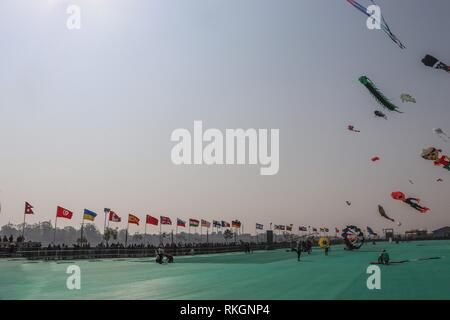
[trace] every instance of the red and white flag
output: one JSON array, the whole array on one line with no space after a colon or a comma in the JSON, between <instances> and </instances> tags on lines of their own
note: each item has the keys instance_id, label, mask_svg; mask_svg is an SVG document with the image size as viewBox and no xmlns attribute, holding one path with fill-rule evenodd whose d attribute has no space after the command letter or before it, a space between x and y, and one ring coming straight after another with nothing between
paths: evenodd
<instances>
[{"instance_id":1,"label":"red and white flag","mask_svg":"<svg viewBox=\"0 0 450 320\"><path fill-rule=\"evenodd\" d=\"M121 217L116 214L115 212L110 210L109 213L109 221L116 222L121 222Z\"/></svg>"},{"instance_id":2,"label":"red and white flag","mask_svg":"<svg viewBox=\"0 0 450 320\"><path fill-rule=\"evenodd\" d=\"M33 206L30 203L26 202L25 203L25 212L23 213L28 214L34 214L33 210Z\"/></svg>"},{"instance_id":3,"label":"red and white flag","mask_svg":"<svg viewBox=\"0 0 450 320\"><path fill-rule=\"evenodd\" d=\"M210 228L211 224L211 223L207 221L202 219L201 222L201 226L203 227Z\"/></svg>"},{"instance_id":4,"label":"red and white flag","mask_svg":"<svg viewBox=\"0 0 450 320\"><path fill-rule=\"evenodd\" d=\"M58 206L57 209L57 215L55 216L62 218L71 219L74 213L62 207Z\"/></svg>"},{"instance_id":5,"label":"red and white flag","mask_svg":"<svg viewBox=\"0 0 450 320\"><path fill-rule=\"evenodd\" d=\"M160 217L161 224L166 225L172 225L171 219L169 217L161 216Z\"/></svg>"}]
</instances>

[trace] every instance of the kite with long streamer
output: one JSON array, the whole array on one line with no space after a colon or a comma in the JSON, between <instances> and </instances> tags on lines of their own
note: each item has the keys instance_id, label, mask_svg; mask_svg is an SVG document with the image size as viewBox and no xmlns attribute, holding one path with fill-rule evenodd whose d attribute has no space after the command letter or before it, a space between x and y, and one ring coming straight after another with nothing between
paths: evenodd
<instances>
[{"instance_id":1,"label":"kite with long streamer","mask_svg":"<svg viewBox=\"0 0 450 320\"><path fill-rule=\"evenodd\" d=\"M402 113L397 106L396 106L383 94L367 76L362 76L357 80L366 87L376 100L379 104L380 104L385 108L391 111L396 111L394 112Z\"/></svg>"},{"instance_id":2,"label":"kite with long streamer","mask_svg":"<svg viewBox=\"0 0 450 320\"><path fill-rule=\"evenodd\" d=\"M357 9L380 24L381 28L389 37L392 41L398 45L401 49L405 49L406 48L396 35L392 32L385 19L383 15L381 15L381 19L380 21L376 21L376 18L371 14L369 12L368 8L365 7L359 3L355 0L347 0L347 2ZM368 0L374 5L376 5L375 1L371 0Z\"/></svg>"}]
</instances>

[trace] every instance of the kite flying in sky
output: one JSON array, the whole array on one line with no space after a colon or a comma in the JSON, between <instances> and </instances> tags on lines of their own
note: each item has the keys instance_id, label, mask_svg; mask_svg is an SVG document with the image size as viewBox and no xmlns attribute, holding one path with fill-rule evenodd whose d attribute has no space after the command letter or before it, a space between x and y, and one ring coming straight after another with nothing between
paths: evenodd
<instances>
[{"instance_id":1,"label":"kite flying in sky","mask_svg":"<svg viewBox=\"0 0 450 320\"><path fill-rule=\"evenodd\" d=\"M430 55L426 55L422 60L422 63L426 66L437 69L446 70L444 71L450 72L450 66L449 66L444 63L440 61L436 58Z\"/></svg>"},{"instance_id":2,"label":"kite flying in sky","mask_svg":"<svg viewBox=\"0 0 450 320\"><path fill-rule=\"evenodd\" d=\"M351 204L351 202L350 201L346 201L346 203L349 207Z\"/></svg>"},{"instance_id":3,"label":"kite flying in sky","mask_svg":"<svg viewBox=\"0 0 450 320\"><path fill-rule=\"evenodd\" d=\"M414 99L411 95L407 94L401 94L400 99L401 97L402 103L407 102L417 103L416 102L415 97Z\"/></svg>"},{"instance_id":4,"label":"kite flying in sky","mask_svg":"<svg viewBox=\"0 0 450 320\"><path fill-rule=\"evenodd\" d=\"M362 76L359 78L359 82L365 86L374 97L377 101L380 104L385 108L391 111L396 111L394 112L402 113L402 112L398 110L398 107L391 103L389 99L382 94L381 92L367 76Z\"/></svg>"},{"instance_id":5,"label":"kite flying in sky","mask_svg":"<svg viewBox=\"0 0 450 320\"><path fill-rule=\"evenodd\" d=\"M421 157L427 160L435 161L434 162L434 164L438 166L443 166L443 168L449 170L450 172L450 159L449 157L445 155L441 155L442 150L432 147L425 149L422 150Z\"/></svg>"},{"instance_id":6,"label":"kite flying in sky","mask_svg":"<svg viewBox=\"0 0 450 320\"><path fill-rule=\"evenodd\" d=\"M380 214L383 218L387 219L393 222L394 222L396 221L392 218L391 218L388 216L387 215L384 209L381 205L378 205L378 210Z\"/></svg>"},{"instance_id":7,"label":"kite flying in sky","mask_svg":"<svg viewBox=\"0 0 450 320\"><path fill-rule=\"evenodd\" d=\"M401 192L397 191L398 192L392 192L391 195L393 199L402 201L402 202L406 203L412 207L413 208L421 212L421 213L425 213L430 210L429 208L420 206L418 203L420 202L420 199L416 198L406 198L405 194Z\"/></svg>"},{"instance_id":8,"label":"kite flying in sky","mask_svg":"<svg viewBox=\"0 0 450 320\"><path fill-rule=\"evenodd\" d=\"M387 120L387 116L382 112L377 110L375 112L374 110L374 115L377 117L383 118Z\"/></svg>"},{"instance_id":9,"label":"kite flying in sky","mask_svg":"<svg viewBox=\"0 0 450 320\"><path fill-rule=\"evenodd\" d=\"M354 132L358 133L361 131L356 129L355 129L353 125L348 125L348 130Z\"/></svg>"},{"instance_id":10,"label":"kite flying in sky","mask_svg":"<svg viewBox=\"0 0 450 320\"><path fill-rule=\"evenodd\" d=\"M347 2L376 22L380 24L382 30L389 36L392 41L398 45L401 49L405 49L406 48L398 38L392 32L385 19L383 15L380 16L381 20L380 21L376 21L376 17L370 12L370 10L359 3L355 0L347 0ZM371 0L368 0L373 4L371 5L376 5L375 1Z\"/></svg>"},{"instance_id":11,"label":"kite flying in sky","mask_svg":"<svg viewBox=\"0 0 450 320\"><path fill-rule=\"evenodd\" d=\"M373 231L373 229L368 226L366 228L369 235L370 236L377 236L378 234Z\"/></svg>"},{"instance_id":12,"label":"kite flying in sky","mask_svg":"<svg viewBox=\"0 0 450 320\"><path fill-rule=\"evenodd\" d=\"M376 156L375 156L370 159L372 160L370 161L375 162L380 160L380 157Z\"/></svg>"},{"instance_id":13,"label":"kite flying in sky","mask_svg":"<svg viewBox=\"0 0 450 320\"><path fill-rule=\"evenodd\" d=\"M433 131L436 134L444 141L446 142L450 141L448 140L450 137L440 128L434 128Z\"/></svg>"}]
</instances>

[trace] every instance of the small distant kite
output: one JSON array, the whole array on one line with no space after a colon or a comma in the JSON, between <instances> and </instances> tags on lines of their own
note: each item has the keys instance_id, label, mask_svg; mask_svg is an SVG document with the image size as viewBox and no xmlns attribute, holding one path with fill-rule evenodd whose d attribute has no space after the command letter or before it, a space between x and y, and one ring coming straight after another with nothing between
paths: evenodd
<instances>
[{"instance_id":1,"label":"small distant kite","mask_svg":"<svg viewBox=\"0 0 450 320\"><path fill-rule=\"evenodd\" d=\"M444 63L440 61L436 58L430 55L426 55L422 60L422 63L426 66L436 69L444 70L448 72L450 72L450 67Z\"/></svg>"},{"instance_id":2,"label":"small distant kite","mask_svg":"<svg viewBox=\"0 0 450 320\"><path fill-rule=\"evenodd\" d=\"M436 135L438 135L439 138L446 142L448 142L450 137L440 128L434 128L433 131Z\"/></svg>"},{"instance_id":3,"label":"small distant kite","mask_svg":"<svg viewBox=\"0 0 450 320\"><path fill-rule=\"evenodd\" d=\"M376 156L375 156L370 159L372 160L370 161L375 162L380 160L380 157Z\"/></svg>"},{"instance_id":4,"label":"small distant kite","mask_svg":"<svg viewBox=\"0 0 450 320\"><path fill-rule=\"evenodd\" d=\"M406 198L405 194L399 191L397 191L391 193L392 198L396 200L399 200L409 205L413 208L421 212L421 213L425 213L430 210L429 208L420 206L418 203L420 202L420 199L416 198Z\"/></svg>"},{"instance_id":5,"label":"small distant kite","mask_svg":"<svg viewBox=\"0 0 450 320\"><path fill-rule=\"evenodd\" d=\"M380 24L381 28L389 37L392 41L398 45L401 49L405 49L406 48L398 38L393 34L388 25L383 15L381 15L381 19L380 21L376 21L376 19L370 12L370 10L359 3L355 0L347 0L347 2L366 15L370 18L374 19L375 21ZM377 5L376 4L374 0L370 0L370 1L373 5Z\"/></svg>"},{"instance_id":6,"label":"small distant kite","mask_svg":"<svg viewBox=\"0 0 450 320\"><path fill-rule=\"evenodd\" d=\"M363 233L358 227L354 226L347 226L344 230L343 228L342 236L344 240L344 242L348 250L359 249L364 243L364 235Z\"/></svg>"},{"instance_id":7,"label":"small distant kite","mask_svg":"<svg viewBox=\"0 0 450 320\"><path fill-rule=\"evenodd\" d=\"M410 184L414 184L412 180L409 180Z\"/></svg>"},{"instance_id":8,"label":"small distant kite","mask_svg":"<svg viewBox=\"0 0 450 320\"><path fill-rule=\"evenodd\" d=\"M349 206L351 206L351 202L350 201L346 201L346 204Z\"/></svg>"},{"instance_id":9,"label":"small distant kite","mask_svg":"<svg viewBox=\"0 0 450 320\"><path fill-rule=\"evenodd\" d=\"M443 182L443 179L441 178L439 178L435 181L439 182Z\"/></svg>"},{"instance_id":10,"label":"small distant kite","mask_svg":"<svg viewBox=\"0 0 450 320\"><path fill-rule=\"evenodd\" d=\"M409 102L416 103L416 99L411 96L412 95L406 94L401 94L400 99L401 97L402 103Z\"/></svg>"},{"instance_id":11,"label":"small distant kite","mask_svg":"<svg viewBox=\"0 0 450 320\"><path fill-rule=\"evenodd\" d=\"M426 160L429 160L434 161L434 165L441 166L445 169L450 171L450 159L449 157L445 155L441 155L442 150L432 147L425 149L422 150L421 157Z\"/></svg>"},{"instance_id":12,"label":"small distant kite","mask_svg":"<svg viewBox=\"0 0 450 320\"><path fill-rule=\"evenodd\" d=\"M361 131L356 129L355 129L353 125L348 125L348 130L354 132L358 133Z\"/></svg>"},{"instance_id":13,"label":"small distant kite","mask_svg":"<svg viewBox=\"0 0 450 320\"><path fill-rule=\"evenodd\" d=\"M374 110L374 115L377 117L383 118L387 120L387 116L382 112L377 110L375 112Z\"/></svg>"},{"instance_id":14,"label":"small distant kite","mask_svg":"<svg viewBox=\"0 0 450 320\"><path fill-rule=\"evenodd\" d=\"M384 209L381 205L378 205L378 210L380 214L383 218L387 219L393 222L394 222L396 221L392 218L391 218L388 216L387 215Z\"/></svg>"},{"instance_id":15,"label":"small distant kite","mask_svg":"<svg viewBox=\"0 0 450 320\"><path fill-rule=\"evenodd\" d=\"M385 108L391 111L396 111L394 112L402 113L403 112L399 111L398 107L391 103L389 99L383 95L383 94L367 76L362 76L359 78L359 82L365 86L373 96L379 104L380 104Z\"/></svg>"}]
</instances>

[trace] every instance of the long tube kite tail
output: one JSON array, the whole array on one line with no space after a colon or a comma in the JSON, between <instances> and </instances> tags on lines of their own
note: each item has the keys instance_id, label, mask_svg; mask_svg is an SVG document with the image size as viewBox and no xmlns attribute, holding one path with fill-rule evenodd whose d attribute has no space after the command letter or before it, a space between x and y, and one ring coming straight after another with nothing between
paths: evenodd
<instances>
[{"instance_id":1,"label":"long tube kite tail","mask_svg":"<svg viewBox=\"0 0 450 320\"><path fill-rule=\"evenodd\" d=\"M359 78L359 82L365 86L373 96L379 104L380 104L385 108L391 111L395 112L402 113L397 106L396 106L385 96L383 94L367 76L362 76Z\"/></svg>"}]
</instances>

